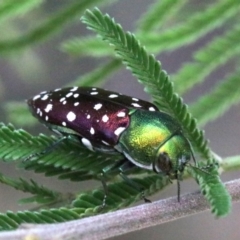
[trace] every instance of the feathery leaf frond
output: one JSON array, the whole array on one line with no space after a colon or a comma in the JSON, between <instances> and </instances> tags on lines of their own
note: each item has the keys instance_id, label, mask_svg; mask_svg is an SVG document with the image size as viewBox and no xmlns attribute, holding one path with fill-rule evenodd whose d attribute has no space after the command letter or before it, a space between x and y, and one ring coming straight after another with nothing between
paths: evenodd
<instances>
[{"instance_id":1,"label":"feathery leaf frond","mask_svg":"<svg viewBox=\"0 0 240 240\"><path fill-rule=\"evenodd\" d=\"M149 8L146 13L142 16L138 22L138 30L144 32L144 34L153 30L160 27L160 25L164 22L165 22L177 12L186 2L186 0L164 0L160 1L156 0L153 4L149 6Z\"/></svg>"},{"instance_id":2,"label":"feathery leaf frond","mask_svg":"<svg viewBox=\"0 0 240 240\"><path fill-rule=\"evenodd\" d=\"M2 41L0 41L0 54L4 54L21 49L37 42L43 41L45 39L56 32L62 30L64 25L65 25L70 21L83 12L86 8L98 3L99 4L109 0L94 0L90 1L86 0L79 1L75 1L68 7L63 10L61 10L57 13L52 16L33 30L29 32L24 35L14 39L10 39Z\"/></svg>"},{"instance_id":3,"label":"feathery leaf frond","mask_svg":"<svg viewBox=\"0 0 240 240\"><path fill-rule=\"evenodd\" d=\"M10 101L9 101L4 104L4 109L6 113L8 122L10 122L15 125L23 127L27 127L35 125L37 122L37 120L35 118L31 117L31 115L28 108L24 102Z\"/></svg>"},{"instance_id":4,"label":"feathery leaf frond","mask_svg":"<svg viewBox=\"0 0 240 240\"><path fill-rule=\"evenodd\" d=\"M160 33L137 34L137 38L146 45L148 46L149 51L158 53L163 51L175 49L193 42L206 34L217 27L219 27L224 23L230 18L234 17L239 12L240 8L240 2L233 0L223 0L218 3L215 3L211 6L207 6L207 9L199 13L195 14L185 22L171 28ZM78 38L71 39L63 44L61 48L65 51L71 54L80 56L84 55L97 57L112 56L112 52L110 48L105 45L100 41L93 37L80 37Z\"/></svg>"},{"instance_id":5,"label":"feathery leaf frond","mask_svg":"<svg viewBox=\"0 0 240 240\"><path fill-rule=\"evenodd\" d=\"M104 195L103 190L95 190L91 192L85 193L80 194L77 198L73 203L73 208L66 208L52 209L36 211L20 211L16 213L9 211L5 214L0 214L0 230L14 229L18 227L21 223L48 223L61 222L68 221L85 217L97 214L101 212L106 212L118 209L124 207L128 206L132 203L142 198L141 193L124 181L116 183L109 184L109 194L107 198L107 207L102 210L101 206ZM142 179L133 179L137 184L147 190L143 192L145 192L146 196L150 195L161 189L165 187L169 182L167 178L163 176L149 176Z\"/></svg>"},{"instance_id":6,"label":"feathery leaf frond","mask_svg":"<svg viewBox=\"0 0 240 240\"><path fill-rule=\"evenodd\" d=\"M202 192L210 203L211 203L212 212L215 216L220 217L226 216L230 211L231 209L231 197L227 191L224 185L221 181L218 172L218 164L217 164L213 162L208 162L208 164L203 166L206 166L202 168L200 163L200 169L196 168L190 168L188 169L191 174L197 181L200 187Z\"/></svg>"},{"instance_id":7,"label":"feathery leaf frond","mask_svg":"<svg viewBox=\"0 0 240 240\"><path fill-rule=\"evenodd\" d=\"M44 203L46 204L50 202L55 201L60 197L60 193L53 191L45 187L41 186L39 186L36 182L31 179L30 182L25 180L21 178L19 180L15 180L9 177L7 177L0 173L0 182L12 187L16 189L16 190L20 190L24 192L28 192L34 195L35 195L34 200L32 197L30 202L29 200L28 203L33 201L40 203Z\"/></svg>"},{"instance_id":8,"label":"feathery leaf frond","mask_svg":"<svg viewBox=\"0 0 240 240\"><path fill-rule=\"evenodd\" d=\"M75 37L70 39L66 41L61 45L61 49L62 51L74 56L81 56L85 55L95 57L109 56L113 56L113 52L111 48L107 47L106 46L101 40L91 36L86 36L88 37Z\"/></svg>"},{"instance_id":9,"label":"feathery leaf frond","mask_svg":"<svg viewBox=\"0 0 240 240\"><path fill-rule=\"evenodd\" d=\"M239 92L240 86L240 71L236 71L224 80L218 83L216 87L212 91L207 94L200 97L199 100L190 106L190 110L194 117L198 118L198 124L203 125L214 120L225 113L228 109L232 107L232 105L236 104L240 102L240 96Z\"/></svg>"},{"instance_id":10,"label":"feathery leaf frond","mask_svg":"<svg viewBox=\"0 0 240 240\"><path fill-rule=\"evenodd\" d=\"M204 81L205 77L211 73L215 68L220 66L225 63L230 59L240 54L240 48L239 44L240 38L240 26L236 26L231 29L223 36L218 37L211 42L205 47L196 52L194 55L195 62L186 64L181 69L177 74L173 77L176 89L179 93L183 94L197 83Z\"/></svg>"},{"instance_id":11,"label":"feathery leaf frond","mask_svg":"<svg viewBox=\"0 0 240 240\"><path fill-rule=\"evenodd\" d=\"M232 18L238 14L240 10L240 2L233 0L222 0L217 3L212 4L212 6L207 6L205 10L195 14L191 17L185 22L162 33L155 33L149 34L145 36L138 35L138 37L145 45L149 46L149 50L155 52L162 51L171 50L176 48L193 42L206 34L210 31L220 26L228 20Z\"/></svg>"},{"instance_id":12,"label":"feathery leaf frond","mask_svg":"<svg viewBox=\"0 0 240 240\"><path fill-rule=\"evenodd\" d=\"M104 82L108 80L108 79L113 73L113 72L121 66L121 61L117 59L114 59L105 64L102 64L101 66L82 76L81 76L73 82L71 82L71 86L98 86ZM70 84L67 85L70 86Z\"/></svg>"},{"instance_id":13,"label":"feathery leaf frond","mask_svg":"<svg viewBox=\"0 0 240 240\"><path fill-rule=\"evenodd\" d=\"M59 148L58 151L53 151L41 157L31 159L20 164L22 168L36 171L37 172L45 172L49 175L56 173L62 174L64 169L64 173L68 173L67 170L76 171L80 170L87 174L88 171L91 171L91 175L95 175L101 173L102 169L112 163L113 160L117 160L122 157L119 155L113 157L106 154L101 154L92 152L85 148L77 141L70 139L59 144ZM9 125L0 124L0 148L1 146L0 158L5 161L9 161L22 160L22 161L34 153L38 153L44 150L51 145L56 142L57 138L55 137L48 137L42 134L36 137L31 136L30 134L23 130L15 130L13 126L9 124Z\"/></svg>"},{"instance_id":14,"label":"feathery leaf frond","mask_svg":"<svg viewBox=\"0 0 240 240\"><path fill-rule=\"evenodd\" d=\"M103 16L101 12L97 9L92 12L88 10L83 16L82 21L87 24L88 28L97 32L105 40L115 47L115 50L125 64L139 80L139 82L145 85L145 90L151 94L156 105L157 105L163 110L174 116L183 125L186 132L194 146L201 154L207 158L210 158L210 150L207 146L207 142L204 138L204 135L202 131L197 129L196 121L192 117L187 111L187 107L178 96L177 94L173 93L173 86L168 77L165 71L163 71L159 62L152 55L148 55L146 51L131 33L124 33L120 25L115 23L108 15Z\"/></svg>"},{"instance_id":15,"label":"feathery leaf frond","mask_svg":"<svg viewBox=\"0 0 240 240\"><path fill-rule=\"evenodd\" d=\"M7 0L9 1L4 1L0 2L0 21L2 21L11 18L21 15L22 15L31 10L39 5L44 1L42 0L17 0L19 1L11 0Z\"/></svg>"}]
</instances>

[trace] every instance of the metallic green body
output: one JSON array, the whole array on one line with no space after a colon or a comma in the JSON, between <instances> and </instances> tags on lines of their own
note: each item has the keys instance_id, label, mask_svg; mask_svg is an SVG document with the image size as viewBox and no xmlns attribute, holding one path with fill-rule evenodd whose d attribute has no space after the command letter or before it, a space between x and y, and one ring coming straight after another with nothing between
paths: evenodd
<instances>
[{"instance_id":1,"label":"metallic green body","mask_svg":"<svg viewBox=\"0 0 240 240\"><path fill-rule=\"evenodd\" d=\"M179 124L170 116L162 112L153 112L142 110L136 110L131 113L131 121L129 127L121 134L117 148L120 151L132 162L139 167L155 171L156 172L162 172L173 177L177 175L178 171L182 172L186 163L191 159L191 148L189 143L182 133Z\"/></svg>"}]
</instances>

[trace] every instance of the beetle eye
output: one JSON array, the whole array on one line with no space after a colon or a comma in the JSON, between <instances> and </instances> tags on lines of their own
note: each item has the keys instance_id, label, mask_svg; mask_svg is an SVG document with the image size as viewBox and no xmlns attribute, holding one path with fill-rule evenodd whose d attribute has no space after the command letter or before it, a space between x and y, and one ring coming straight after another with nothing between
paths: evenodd
<instances>
[{"instance_id":1,"label":"beetle eye","mask_svg":"<svg viewBox=\"0 0 240 240\"><path fill-rule=\"evenodd\" d=\"M153 165L153 170L158 173L161 172L165 173L165 174L169 175L170 171L171 173L172 167L172 163L170 159L168 154L166 152L162 152L162 154L161 152L155 161Z\"/></svg>"}]
</instances>

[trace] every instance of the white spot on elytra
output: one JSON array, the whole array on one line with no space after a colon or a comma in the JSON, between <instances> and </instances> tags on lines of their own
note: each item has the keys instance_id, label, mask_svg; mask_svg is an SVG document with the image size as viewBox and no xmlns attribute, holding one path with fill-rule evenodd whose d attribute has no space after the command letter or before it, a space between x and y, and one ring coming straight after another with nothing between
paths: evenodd
<instances>
[{"instance_id":1,"label":"white spot on elytra","mask_svg":"<svg viewBox=\"0 0 240 240\"><path fill-rule=\"evenodd\" d=\"M96 88L92 88L92 90L96 90Z\"/></svg>"},{"instance_id":2,"label":"white spot on elytra","mask_svg":"<svg viewBox=\"0 0 240 240\"><path fill-rule=\"evenodd\" d=\"M102 105L101 103L97 103L99 104L95 104L94 109L97 110L101 109Z\"/></svg>"},{"instance_id":3,"label":"white spot on elytra","mask_svg":"<svg viewBox=\"0 0 240 240\"><path fill-rule=\"evenodd\" d=\"M93 151L92 145L90 141L88 139L84 138L81 139L81 140L84 146L88 148L89 150Z\"/></svg>"},{"instance_id":4,"label":"white spot on elytra","mask_svg":"<svg viewBox=\"0 0 240 240\"><path fill-rule=\"evenodd\" d=\"M89 118L91 117L89 113L87 116L87 119L91 119Z\"/></svg>"},{"instance_id":5,"label":"white spot on elytra","mask_svg":"<svg viewBox=\"0 0 240 240\"><path fill-rule=\"evenodd\" d=\"M132 103L131 105L135 107L140 107L142 106L136 103Z\"/></svg>"},{"instance_id":6,"label":"white spot on elytra","mask_svg":"<svg viewBox=\"0 0 240 240\"><path fill-rule=\"evenodd\" d=\"M33 99L34 100L36 100L41 97L40 95L36 95Z\"/></svg>"},{"instance_id":7,"label":"white spot on elytra","mask_svg":"<svg viewBox=\"0 0 240 240\"><path fill-rule=\"evenodd\" d=\"M52 110L53 105L52 104L48 104L45 109L45 112L48 112Z\"/></svg>"},{"instance_id":8,"label":"white spot on elytra","mask_svg":"<svg viewBox=\"0 0 240 240\"><path fill-rule=\"evenodd\" d=\"M71 111L66 115L68 116L66 116L68 121L71 122L75 120L76 118L76 114Z\"/></svg>"},{"instance_id":9,"label":"white spot on elytra","mask_svg":"<svg viewBox=\"0 0 240 240\"><path fill-rule=\"evenodd\" d=\"M46 94L40 99L43 100L47 100L48 99L48 95Z\"/></svg>"},{"instance_id":10,"label":"white spot on elytra","mask_svg":"<svg viewBox=\"0 0 240 240\"><path fill-rule=\"evenodd\" d=\"M43 115L41 110L39 110L39 115L42 116Z\"/></svg>"},{"instance_id":11,"label":"white spot on elytra","mask_svg":"<svg viewBox=\"0 0 240 240\"><path fill-rule=\"evenodd\" d=\"M154 107L149 107L149 111L156 111Z\"/></svg>"},{"instance_id":12,"label":"white spot on elytra","mask_svg":"<svg viewBox=\"0 0 240 240\"><path fill-rule=\"evenodd\" d=\"M65 96L68 98L73 95L73 94L74 93L70 92Z\"/></svg>"},{"instance_id":13,"label":"white spot on elytra","mask_svg":"<svg viewBox=\"0 0 240 240\"><path fill-rule=\"evenodd\" d=\"M47 116L46 115L45 120L48 121L49 117Z\"/></svg>"},{"instance_id":14,"label":"white spot on elytra","mask_svg":"<svg viewBox=\"0 0 240 240\"><path fill-rule=\"evenodd\" d=\"M62 125L65 126L66 126L66 122L62 122Z\"/></svg>"},{"instance_id":15,"label":"white spot on elytra","mask_svg":"<svg viewBox=\"0 0 240 240\"><path fill-rule=\"evenodd\" d=\"M61 102L65 101L66 98L64 97L60 99L60 103Z\"/></svg>"},{"instance_id":16,"label":"white spot on elytra","mask_svg":"<svg viewBox=\"0 0 240 240\"><path fill-rule=\"evenodd\" d=\"M132 98L133 101L138 101L140 100L136 98Z\"/></svg>"},{"instance_id":17,"label":"white spot on elytra","mask_svg":"<svg viewBox=\"0 0 240 240\"><path fill-rule=\"evenodd\" d=\"M41 111L38 107L37 109L37 114L40 114L41 112Z\"/></svg>"},{"instance_id":18,"label":"white spot on elytra","mask_svg":"<svg viewBox=\"0 0 240 240\"><path fill-rule=\"evenodd\" d=\"M63 101L63 105L65 105L67 102L68 101Z\"/></svg>"},{"instance_id":19,"label":"white spot on elytra","mask_svg":"<svg viewBox=\"0 0 240 240\"><path fill-rule=\"evenodd\" d=\"M97 95L99 93L97 92L91 92L90 95Z\"/></svg>"},{"instance_id":20,"label":"white spot on elytra","mask_svg":"<svg viewBox=\"0 0 240 240\"><path fill-rule=\"evenodd\" d=\"M99 119L97 119L96 122L99 122Z\"/></svg>"},{"instance_id":21,"label":"white spot on elytra","mask_svg":"<svg viewBox=\"0 0 240 240\"><path fill-rule=\"evenodd\" d=\"M42 91L40 94L42 95L43 94L47 93L47 91Z\"/></svg>"},{"instance_id":22,"label":"white spot on elytra","mask_svg":"<svg viewBox=\"0 0 240 240\"><path fill-rule=\"evenodd\" d=\"M104 122L107 122L109 119L109 117L105 114L102 118L103 123Z\"/></svg>"},{"instance_id":23,"label":"white spot on elytra","mask_svg":"<svg viewBox=\"0 0 240 240\"><path fill-rule=\"evenodd\" d=\"M76 93L72 96L75 98L79 97L79 95L80 94Z\"/></svg>"},{"instance_id":24,"label":"white spot on elytra","mask_svg":"<svg viewBox=\"0 0 240 240\"><path fill-rule=\"evenodd\" d=\"M114 131L115 136L116 135L118 136L127 128L123 127L120 127L118 128Z\"/></svg>"},{"instance_id":25,"label":"white spot on elytra","mask_svg":"<svg viewBox=\"0 0 240 240\"><path fill-rule=\"evenodd\" d=\"M78 106L79 104L79 102L75 102L74 105L74 106Z\"/></svg>"},{"instance_id":26,"label":"white spot on elytra","mask_svg":"<svg viewBox=\"0 0 240 240\"><path fill-rule=\"evenodd\" d=\"M55 92L62 90L60 89L62 88L58 88L53 91Z\"/></svg>"},{"instance_id":27,"label":"white spot on elytra","mask_svg":"<svg viewBox=\"0 0 240 240\"><path fill-rule=\"evenodd\" d=\"M115 94L111 94L110 96L109 94L109 98L115 98L119 96Z\"/></svg>"},{"instance_id":28,"label":"white spot on elytra","mask_svg":"<svg viewBox=\"0 0 240 240\"><path fill-rule=\"evenodd\" d=\"M90 132L92 135L96 132L95 131L93 127L91 127Z\"/></svg>"},{"instance_id":29,"label":"white spot on elytra","mask_svg":"<svg viewBox=\"0 0 240 240\"><path fill-rule=\"evenodd\" d=\"M125 117L126 115L126 113L124 112L120 112L116 115L119 117Z\"/></svg>"},{"instance_id":30,"label":"white spot on elytra","mask_svg":"<svg viewBox=\"0 0 240 240\"><path fill-rule=\"evenodd\" d=\"M69 91L73 91L71 92L76 91L77 91L78 87L76 86L74 87Z\"/></svg>"}]
</instances>

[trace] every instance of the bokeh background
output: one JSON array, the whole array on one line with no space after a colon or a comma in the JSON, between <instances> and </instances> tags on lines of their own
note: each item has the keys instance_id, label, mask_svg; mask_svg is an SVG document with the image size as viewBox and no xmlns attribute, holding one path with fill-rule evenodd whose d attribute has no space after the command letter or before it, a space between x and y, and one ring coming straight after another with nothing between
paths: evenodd
<instances>
[{"instance_id":1,"label":"bokeh background","mask_svg":"<svg viewBox=\"0 0 240 240\"><path fill-rule=\"evenodd\" d=\"M41 91L60 87L74 80L81 75L90 71L100 63L98 58L79 58L70 56L60 50L60 44L62 40L75 36L84 35L90 33L81 22L78 20L65 27L61 34L57 34L51 39L20 52L0 58L0 96L1 100L0 121L7 123L10 119L5 115L4 106L5 101L14 101L21 102ZM124 235L112 239L160 239L174 239L183 240L193 239L198 240L211 239L226 240L224 239L239 240L240 236L239 224L240 220L240 203L233 205L232 214L222 219L216 219L209 211L172 222ZM240 104L229 110L226 114L215 121L208 124L204 127L212 149L223 158L229 156L238 155L240 150L240 128L239 124L240 114ZM14 19L9 19L0 25L2 40L22 34L48 16L65 5L67 1L59 0L49 0L34 9L29 13ZM137 0L123 0L106 7L101 7L102 11L108 13L127 30L134 31L136 21L147 8L152 1ZM157 58L161 61L163 67L170 75L176 72L184 62L192 60L192 53L216 36L225 30L217 27L214 31L194 43L175 51L160 54ZM59 181L55 178L48 178L28 172L15 171L14 164L0 163L1 172L12 177L21 176L37 179L43 184L62 191L90 189L93 185L98 187L101 183L89 182L85 185L64 181ZM149 100L149 96L144 92L142 87L128 71L123 68L105 83L103 87L139 98ZM199 84L189 93L183 96L185 102L191 103L199 96L211 90L215 83L224 78L233 68L230 62L211 74L203 84ZM16 211L20 209L24 210L25 206L17 206L17 199L27 196L4 185L0 185L0 212L8 210ZM197 10L215 1L199 1L195 0L188 4L186 9L180 15L181 20L188 19L188 10ZM174 184L150 199L158 199L176 195L176 186ZM198 187L193 180L186 180L181 185L182 193L196 191ZM23 128L34 134L42 133L51 134L38 123L37 127L31 128ZM223 181L239 178L239 171L222 174Z\"/></svg>"}]
</instances>

